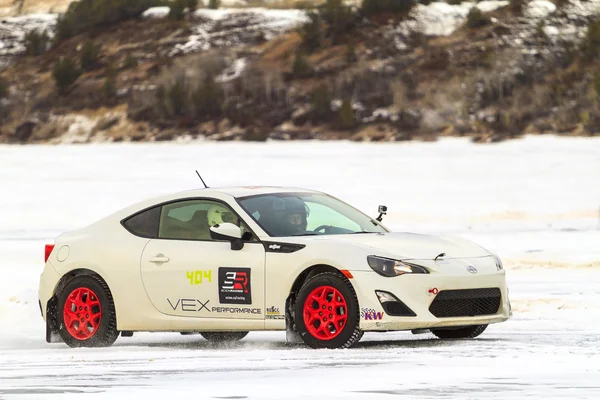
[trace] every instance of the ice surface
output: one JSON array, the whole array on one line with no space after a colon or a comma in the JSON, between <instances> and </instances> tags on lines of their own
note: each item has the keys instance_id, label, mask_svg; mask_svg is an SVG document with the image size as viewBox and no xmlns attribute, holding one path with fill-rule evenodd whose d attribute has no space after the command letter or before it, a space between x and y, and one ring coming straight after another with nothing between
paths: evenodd
<instances>
[{"instance_id":1,"label":"ice surface","mask_svg":"<svg viewBox=\"0 0 600 400\"><path fill-rule=\"evenodd\" d=\"M306 142L226 143L207 142L44 146L0 146L0 318L0 395L1 399L112 398L183 396L197 398L304 398L365 399L445 397L453 399L600 398L600 142L600 138L560 138L552 136L532 136L497 144L472 144L466 139L444 139L434 143L411 142L393 143ZM132 338L121 338L109 349L69 349L63 344L45 344L44 327L37 303L37 286L43 263L43 247L59 233L81 227L135 201L167 192L202 187L193 169L199 169L208 185L292 185L328 191L374 216L379 204L386 204L390 211L383 221L394 230L458 235L475 241L504 258L514 315L507 323L493 325L477 340L442 342L429 334L414 336L409 333L366 334L357 349L314 351L299 345L286 345L284 332L252 333L239 344L223 347L213 346L199 337L174 334L137 334Z\"/></svg>"}]
</instances>

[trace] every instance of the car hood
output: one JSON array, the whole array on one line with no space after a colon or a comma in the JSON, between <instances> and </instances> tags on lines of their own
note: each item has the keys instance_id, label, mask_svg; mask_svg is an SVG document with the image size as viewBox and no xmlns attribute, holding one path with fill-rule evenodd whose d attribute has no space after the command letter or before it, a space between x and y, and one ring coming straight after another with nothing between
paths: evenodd
<instances>
[{"instance_id":1,"label":"car hood","mask_svg":"<svg viewBox=\"0 0 600 400\"><path fill-rule=\"evenodd\" d=\"M393 257L403 260L430 260L445 252L444 259L455 258L461 258L482 257L492 255L489 251L467 240L456 237L448 236L427 235L408 233L366 233L364 234L312 236L304 237L302 241L307 244L311 242L326 242L352 245L361 247L375 255Z\"/></svg>"}]
</instances>

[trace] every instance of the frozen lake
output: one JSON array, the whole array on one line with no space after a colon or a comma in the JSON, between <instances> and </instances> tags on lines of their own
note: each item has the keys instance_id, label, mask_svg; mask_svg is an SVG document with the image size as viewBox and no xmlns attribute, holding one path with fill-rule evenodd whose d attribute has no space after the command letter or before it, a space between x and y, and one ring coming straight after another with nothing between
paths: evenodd
<instances>
[{"instance_id":1,"label":"frozen lake","mask_svg":"<svg viewBox=\"0 0 600 400\"><path fill-rule=\"evenodd\" d=\"M65 146L0 146L0 250L3 256L0 285L0 399L103 398L163 398L172 395L227 399L296 398L459 398L600 398L600 138L560 138L542 135L498 144L474 145L463 139L446 139L433 143L364 144L337 142L134 144ZM132 338L121 338L109 349L68 349L65 344L45 344L44 326L37 303L37 284L43 265L43 247L61 232L80 227L145 197L202 186L193 170L199 169L209 186L250 185L291 185L326 191L375 216L378 204L386 204L390 211L383 223L394 230L458 235L473 240L501 256L505 263L514 315L508 322L492 326L476 340L441 341L428 334L415 336L409 333L366 334L356 349L314 351L299 345L286 345L284 333L251 333L244 341L229 347L215 347L200 337L171 334L137 334Z\"/></svg>"}]
</instances>

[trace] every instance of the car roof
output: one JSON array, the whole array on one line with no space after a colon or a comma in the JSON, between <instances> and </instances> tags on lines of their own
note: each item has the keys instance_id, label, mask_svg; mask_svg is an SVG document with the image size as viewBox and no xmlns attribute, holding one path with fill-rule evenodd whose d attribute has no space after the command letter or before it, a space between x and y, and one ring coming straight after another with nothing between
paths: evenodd
<instances>
[{"instance_id":1,"label":"car roof","mask_svg":"<svg viewBox=\"0 0 600 400\"><path fill-rule=\"evenodd\" d=\"M194 189L205 195L209 194L211 192L218 192L227 194L233 197L238 198L257 195L277 193L320 193L316 191L301 188L289 187L265 186L240 186L236 187L228 187L206 188Z\"/></svg>"}]
</instances>

